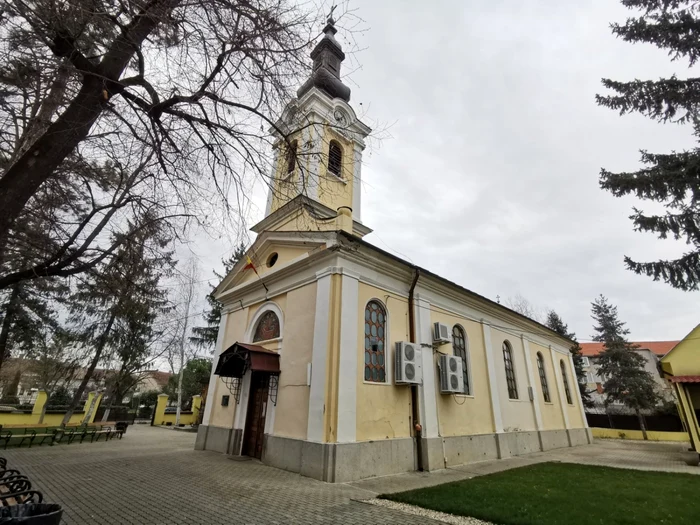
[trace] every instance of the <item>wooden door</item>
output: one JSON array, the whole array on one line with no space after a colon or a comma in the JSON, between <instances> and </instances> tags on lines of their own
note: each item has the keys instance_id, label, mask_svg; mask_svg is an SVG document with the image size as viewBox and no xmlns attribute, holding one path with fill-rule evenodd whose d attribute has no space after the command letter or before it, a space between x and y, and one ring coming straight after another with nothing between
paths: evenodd
<instances>
[{"instance_id":1,"label":"wooden door","mask_svg":"<svg viewBox=\"0 0 700 525\"><path fill-rule=\"evenodd\" d=\"M252 372L250 391L243 442L242 454L259 459L261 459L262 453L265 420L268 398L268 383L269 375Z\"/></svg>"}]
</instances>

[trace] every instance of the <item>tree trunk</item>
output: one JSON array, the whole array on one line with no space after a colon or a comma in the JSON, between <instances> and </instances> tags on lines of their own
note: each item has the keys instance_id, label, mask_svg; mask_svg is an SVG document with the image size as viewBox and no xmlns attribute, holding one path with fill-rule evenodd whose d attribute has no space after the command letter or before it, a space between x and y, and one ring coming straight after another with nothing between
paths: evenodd
<instances>
[{"instance_id":1,"label":"tree trunk","mask_svg":"<svg viewBox=\"0 0 700 525\"><path fill-rule=\"evenodd\" d=\"M39 417L38 423L39 425L43 424L43 423L47 409L47 406L49 402L50 396L49 394L42 408L42 410Z\"/></svg>"},{"instance_id":2,"label":"tree trunk","mask_svg":"<svg viewBox=\"0 0 700 525\"><path fill-rule=\"evenodd\" d=\"M185 342L188 325L188 320L190 305L192 295L190 292L186 305L185 312L185 316L183 320L183 330L180 348L180 370L178 379L177 398L176 419L175 424L176 428L180 423L180 419L182 403L182 388L185 364Z\"/></svg>"},{"instance_id":3,"label":"tree trunk","mask_svg":"<svg viewBox=\"0 0 700 525\"><path fill-rule=\"evenodd\" d=\"M0 332L0 370L5 359L5 357L9 357L8 352L8 345L10 329L18 307L20 291L20 283L16 283L13 287L5 310L5 314Z\"/></svg>"},{"instance_id":4,"label":"tree trunk","mask_svg":"<svg viewBox=\"0 0 700 525\"><path fill-rule=\"evenodd\" d=\"M18 395L18 390L21 379L22 374L22 370L17 370L12 380L5 391L3 393L2 398L9 401L9 398L17 398L17 402L19 402Z\"/></svg>"},{"instance_id":5,"label":"tree trunk","mask_svg":"<svg viewBox=\"0 0 700 525\"><path fill-rule=\"evenodd\" d=\"M114 394L112 391L110 394L109 400L110 399L109 403L103 414L101 421L102 423L109 421L109 417L111 409L113 402L113 398Z\"/></svg>"},{"instance_id":6,"label":"tree trunk","mask_svg":"<svg viewBox=\"0 0 700 525\"><path fill-rule=\"evenodd\" d=\"M72 399L61 425L65 427L69 421L75 410L100 359L104 348L106 345L109 334L115 321L116 315L112 313L105 329L103 333L101 334L99 342L92 360L82 379L80 384Z\"/></svg>"},{"instance_id":7,"label":"tree trunk","mask_svg":"<svg viewBox=\"0 0 700 525\"><path fill-rule=\"evenodd\" d=\"M182 401L182 388L184 369L184 355L181 355L183 363L180 369L178 380L177 398L176 417L175 426L179 426L180 422L181 411Z\"/></svg>"},{"instance_id":8,"label":"tree trunk","mask_svg":"<svg viewBox=\"0 0 700 525\"><path fill-rule=\"evenodd\" d=\"M638 418L638 419L643 436L643 440L648 440L647 430L646 425L644 418L639 409L635 409L635 412Z\"/></svg>"},{"instance_id":9,"label":"tree trunk","mask_svg":"<svg viewBox=\"0 0 700 525\"><path fill-rule=\"evenodd\" d=\"M66 158L87 136L92 126L107 105L111 94L108 90L119 88L117 81L143 42L157 26L167 20L169 13L179 4L181 0L155 0L145 4L146 8L133 18L107 49L99 65L95 65L77 52L71 53L71 58L84 60L80 67L85 71L82 86L65 110L31 146L10 165L0 179L0 240L4 238L28 201Z\"/></svg>"},{"instance_id":10,"label":"tree trunk","mask_svg":"<svg viewBox=\"0 0 700 525\"><path fill-rule=\"evenodd\" d=\"M91 418L92 413L97 409L99 405L98 400L98 395L95 395L92 400L90 405L89 405L88 409L85 413L82 423L83 425L87 425L89 422Z\"/></svg>"}]
</instances>

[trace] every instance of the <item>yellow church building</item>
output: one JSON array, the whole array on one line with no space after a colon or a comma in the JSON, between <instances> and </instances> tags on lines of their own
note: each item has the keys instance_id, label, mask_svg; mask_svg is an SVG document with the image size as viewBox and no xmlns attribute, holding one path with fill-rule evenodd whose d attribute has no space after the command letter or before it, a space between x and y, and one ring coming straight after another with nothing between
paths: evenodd
<instances>
[{"instance_id":1,"label":"yellow church building","mask_svg":"<svg viewBox=\"0 0 700 525\"><path fill-rule=\"evenodd\" d=\"M572 342L534 321L461 286L384 251L362 240L371 230L361 222L362 155L370 129L358 119L350 104L350 89L339 80L343 53L331 18L312 54L314 72L288 105L276 127L282 132L274 151L275 160L265 218L251 229L258 234L245 259L238 262L213 293L223 306L214 365L195 448L258 458L264 463L325 481L340 482L416 470L435 470L479 460L501 458L591 442L569 350Z\"/></svg>"},{"instance_id":2,"label":"yellow church building","mask_svg":"<svg viewBox=\"0 0 700 525\"><path fill-rule=\"evenodd\" d=\"M661 370L664 378L669 381L676 397L678 411L690 438L691 447L696 453L700 453L700 325L698 325L668 353L661 360ZM700 458L696 457L696 461Z\"/></svg>"}]
</instances>

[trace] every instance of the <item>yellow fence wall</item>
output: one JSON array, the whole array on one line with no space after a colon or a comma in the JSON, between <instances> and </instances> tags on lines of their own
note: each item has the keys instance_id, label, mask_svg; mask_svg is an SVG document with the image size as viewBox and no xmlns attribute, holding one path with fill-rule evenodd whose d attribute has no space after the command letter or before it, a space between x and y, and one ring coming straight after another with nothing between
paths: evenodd
<instances>
[{"instance_id":1,"label":"yellow fence wall","mask_svg":"<svg viewBox=\"0 0 700 525\"><path fill-rule=\"evenodd\" d=\"M591 428L592 433L594 438L617 439L643 440L643 435L641 430L611 429L605 428ZM668 441L689 442L689 435L685 432L647 431L648 441Z\"/></svg>"},{"instance_id":2,"label":"yellow fence wall","mask_svg":"<svg viewBox=\"0 0 700 525\"><path fill-rule=\"evenodd\" d=\"M45 414L43 422L39 424L40 416L48 397L45 391L39 391L31 413L6 413L0 412L0 424L4 427L13 427L60 426L64 417L65 413ZM83 423L86 415L92 406L92 410L86 423L91 424L93 423L97 407L98 407L102 397L102 393L90 392L82 412L74 413L69 421L68 425L79 425Z\"/></svg>"},{"instance_id":3,"label":"yellow fence wall","mask_svg":"<svg viewBox=\"0 0 700 525\"><path fill-rule=\"evenodd\" d=\"M175 425L176 417L176 413L170 413L166 414L165 410L167 406L168 398L167 394L160 394L158 397L153 424L159 426L164 426L170 423L170 425ZM180 425L194 425L199 419L199 415L202 400L200 395L192 396L192 409L191 413L181 413L180 418Z\"/></svg>"}]
</instances>

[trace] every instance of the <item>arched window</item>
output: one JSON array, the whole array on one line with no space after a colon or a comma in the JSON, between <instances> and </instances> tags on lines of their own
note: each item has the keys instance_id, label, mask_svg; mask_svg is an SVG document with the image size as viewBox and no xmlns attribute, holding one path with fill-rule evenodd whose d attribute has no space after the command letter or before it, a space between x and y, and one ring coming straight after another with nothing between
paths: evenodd
<instances>
[{"instance_id":1,"label":"arched window","mask_svg":"<svg viewBox=\"0 0 700 525\"><path fill-rule=\"evenodd\" d=\"M544 359L542 354L539 351L537 354L537 364L544 400L546 402L551 402L550 394L546 375Z\"/></svg>"},{"instance_id":2,"label":"arched window","mask_svg":"<svg viewBox=\"0 0 700 525\"><path fill-rule=\"evenodd\" d=\"M504 364L507 383L508 394L510 399L518 399L518 393L513 361L512 349L508 341L503 341L503 350Z\"/></svg>"},{"instance_id":3,"label":"arched window","mask_svg":"<svg viewBox=\"0 0 700 525\"><path fill-rule=\"evenodd\" d=\"M568 404L573 404L572 398L570 390L567 376L567 372L565 364L563 360L560 360L560 363L564 388L567 401Z\"/></svg>"},{"instance_id":4,"label":"arched window","mask_svg":"<svg viewBox=\"0 0 700 525\"><path fill-rule=\"evenodd\" d=\"M364 377L365 381L376 382L386 382L386 364L385 360L386 336L386 312L383 306L378 301L372 300L367 305L365 309L365 340L364 349L365 358Z\"/></svg>"},{"instance_id":5,"label":"arched window","mask_svg":"<svg viewBox=\"0 0 700 525\"><path fill-rule=\"evenodd\" d=\"M464 388L463 393L469 395L470 393L470 389L468 369L467 350L467 341L464 329L460 325L455 325L452 330L453 344L453 354L456 356L461 358L463 363L463 376Z\"/></svg>"},{"instance_id":6,"label":"arched window","mask_svg":"<svg viewBox=\"0 0 700 525\"><path fill-rule=\"evenodd\" d=\"M334 140L332 140L329 145L328 160L328 171L339 177L343 176L342 175L342 148L338 142Z\"/></svg>"},{"instance_id":7,"label":"arched window","mask_svg":"<svg viewBox=\"0 0 700 525\"><path fill-rule=\"evenodd\" d=\"M287 171L288 174L293 172L295 168L296 163L297 151L297 144L298 144L297 140L293 140L288 147L286 155Z\"/></svg>"},{"instance_id":8,"label":"arched window","mask_svg":"<svg viewBox=\"0 0 700 525\"><path fill-rule=\"evenodd\" d=\"M275 313L271 311L266 311L260 318L256 327L253 338L253 342L264 341L279 338L280 336L280 326L279 319Z\"/></svg>"}]
</instances>

